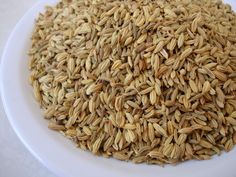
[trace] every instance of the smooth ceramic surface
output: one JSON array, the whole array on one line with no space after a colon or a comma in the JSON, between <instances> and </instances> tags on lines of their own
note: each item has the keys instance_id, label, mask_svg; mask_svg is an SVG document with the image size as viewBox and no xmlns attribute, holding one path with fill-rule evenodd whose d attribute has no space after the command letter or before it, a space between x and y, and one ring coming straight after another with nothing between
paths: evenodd
<instances>
[{"instance_id":1,"label":"smooth ceramic surface","mask_svg":"<svg viewBox=\"0 0 236 177\"><path fill-rule=\"evenodd\" d=\"M4 107L9 120L12 126L23 143L43 164L59 176L64 177L106 177L110 176L115 177L139 177L143 176L150 177L210 177L236 177L236 170L234 170L234 164L236 164L236 148L229 153L225 153L220 156L216 156L212 159L207 161L191 161L180 164L176 166L172 166L168 165L163 168L155 165L149 165L141 164L137 165L116 160L93 156L91 153L77 149L74 144L59 134L48 129L47 126L48 122L42 118L42 112L39 107L33 96L31 87L28 83L28 77L29 73L27 64L28 62L27 52L30 45L30 37L32 33L35 17L37 17L38 13L43 11L45 4L54 4L57 0L42 0L31 9L25 15L16 26L11 35L6 46L3 54L0 72L1 72L1 94ZM236 8L235 0L231 1L227 0Z\"/></svg>"}]
</instances>

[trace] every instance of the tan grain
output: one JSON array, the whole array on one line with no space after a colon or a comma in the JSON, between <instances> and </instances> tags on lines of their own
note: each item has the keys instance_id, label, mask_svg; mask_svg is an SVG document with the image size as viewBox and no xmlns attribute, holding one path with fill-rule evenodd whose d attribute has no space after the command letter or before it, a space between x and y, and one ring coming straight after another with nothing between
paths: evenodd
<instances>
[{"instance_id":1,"label":"tan grain","mask_svg":"<svg viewBox=\"0 0 236 177\"><path fill-rule=\"evenodd\" d=\"M164 1L136 0L132 1L104 0L61 0L56 6L46 8L46 12L40 14L36 20L31 42L29 69L31 70L29 81L33 88L33 93L44 113L44 117L50 122L48 127L61 133L72 140L83 150L88 150L97 155L108 157L113 157L120 160L163 165L167 163L176 163L192 159L204 160L223 151L230 151L236 142L236 73L236 30L235 26L236 16L229 6L224 4L220 1L206 0L178 1L180 0Z\"/></svg>"}]
</instances>

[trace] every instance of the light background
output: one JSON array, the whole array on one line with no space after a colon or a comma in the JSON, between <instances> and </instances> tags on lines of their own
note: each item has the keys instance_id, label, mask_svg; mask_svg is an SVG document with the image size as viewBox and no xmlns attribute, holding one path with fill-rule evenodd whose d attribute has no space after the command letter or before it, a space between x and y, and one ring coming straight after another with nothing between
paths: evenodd
<instances>
[{"instance_id":1,"label":"light background","mask_svg":"<svg viewBox=\"0 0 236 177\"><path fill-rule=\"evenodd\" d=\"M0 177L57 177L45 167L34 157L30 153L23 145L17 137L15 133L11 127L8 121L5 113L3 109L2 103L0 100ZM3 49L8 37L15 25L18 21L24 14L37 0L0 0L0 56L1 56Z\"/></svg>"},{"instance_id":2,"label":"light background","mask_svg":"<svg viewBox=\"0 0 236 177\"><path fill-rule=\"evenodd\" d=\"M45 167L29 153L29 152L23 145L17 137L12 128L11 128L3 109L2 103L0 100L0 177L57 177ZM0 56L1 56L3 49L8 37L15 25L18 21L23 15L36 1L34 0L0 0ZM229 2L229 1L233 2L235 7L236 1L233 0L225 0Z\"/></svg>"}]
</instances>

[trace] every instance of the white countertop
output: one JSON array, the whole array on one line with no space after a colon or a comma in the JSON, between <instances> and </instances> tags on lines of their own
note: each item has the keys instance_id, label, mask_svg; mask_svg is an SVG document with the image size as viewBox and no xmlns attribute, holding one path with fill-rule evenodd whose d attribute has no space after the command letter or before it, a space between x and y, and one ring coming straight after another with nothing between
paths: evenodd
<instances>
[{"instance_id":1,"label":"white countertop","mask_svg":"<svg viewBox=\"0 0 236 177\"><path fill-rule=\"evenodd\" d=\"M0 100L0 177L55 177L55 175L51 172L38 161L24 146L20 141L11 127L8 121L1 102ZM18 21L24 14L36 1L34 0L0 0L0 56L1 56L3 49L8 37L15 25Z\"/></svg>"}]
</instances>

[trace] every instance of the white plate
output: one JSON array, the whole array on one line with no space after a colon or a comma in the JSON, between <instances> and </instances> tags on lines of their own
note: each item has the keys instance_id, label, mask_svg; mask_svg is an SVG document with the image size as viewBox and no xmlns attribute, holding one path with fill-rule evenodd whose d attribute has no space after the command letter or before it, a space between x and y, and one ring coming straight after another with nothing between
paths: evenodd
<instances>
[{"instance_id":1,"label":"white plate","mask_svg":"<svg viewBox=\"0 0 236 177\"><path fill-rule=\"evenodd\" d=\"M57 0L42 0L29 10L16 26L11 35L6 46L2 57L1 74L1 91L3 104L10 122L16 133L24 144L30 151L36 157L47 167L61 177L111 177L139 177L143 176L148 177L208 177L236 177L236 172L235 168L236 160L236 148L229 153L226 153L219 157L215 157L211 160L205 161L189 161L176 166L165 166L164 168L154 165L147 165L143 164L137 165L116 160L99 157L94 156L90 153L77 149L74 144L58 133L52 131L47 128L48 122L42 118L42 113L37 102L33 99L32 89L27 80L29 73L27 65L28 61L27 52L29 48L31 35L34 23L34 20L38 13L43 11L43 7L47 4L54 4ZM236 4L235 0L231 0L231 4L236 8Z\"/></svg>"}]
</instances>

